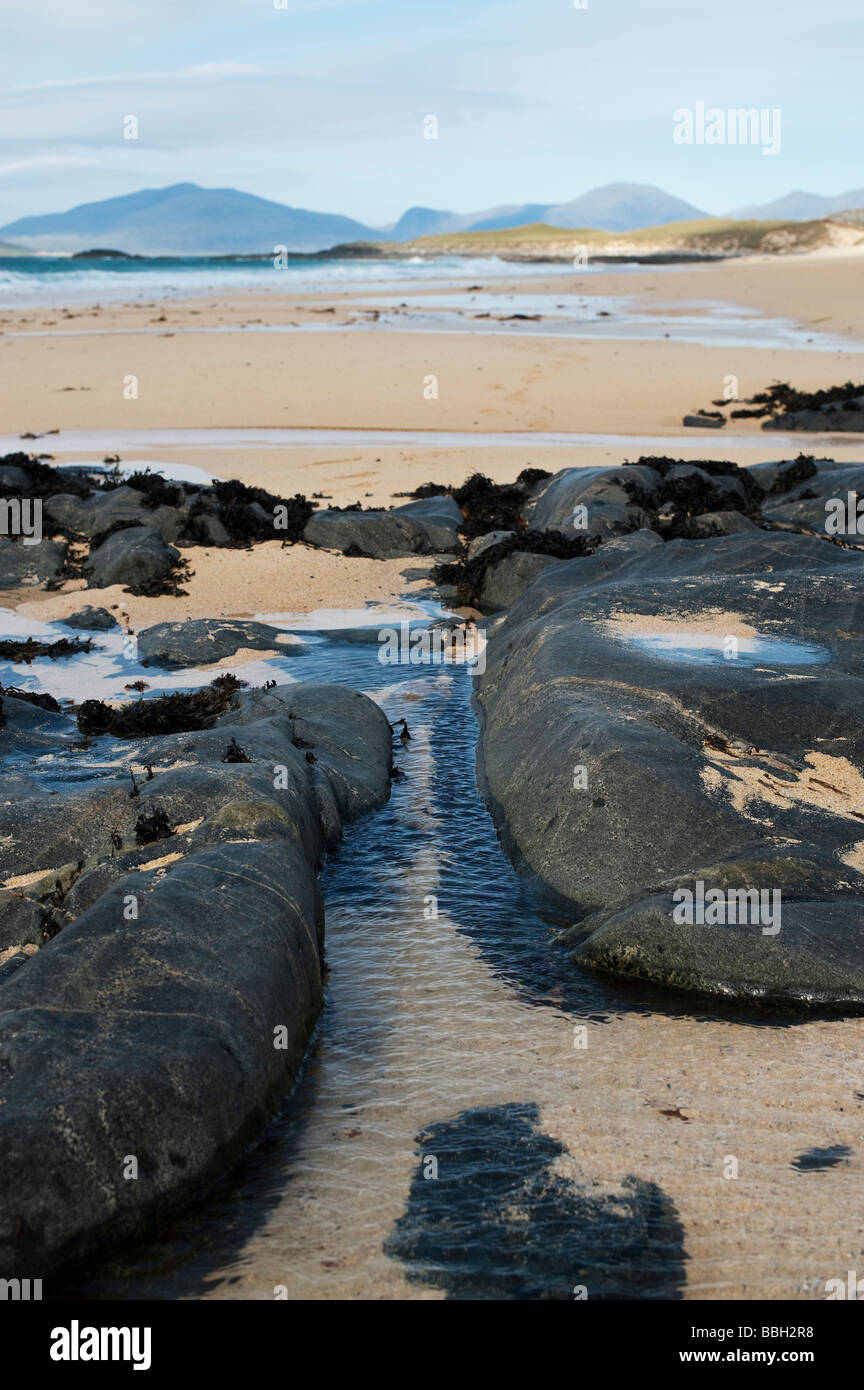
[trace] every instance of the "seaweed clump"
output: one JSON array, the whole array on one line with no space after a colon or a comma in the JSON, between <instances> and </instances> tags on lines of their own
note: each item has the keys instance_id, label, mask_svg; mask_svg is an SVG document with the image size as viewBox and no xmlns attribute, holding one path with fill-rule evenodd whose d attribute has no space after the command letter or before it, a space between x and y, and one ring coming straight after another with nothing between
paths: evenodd
<instances>
[{"instance_id":1,"label":"seaweed clump","mask_svg":"<svg viewBox=\"0 0 864 1390\"><path fill-rule=\"evenodd\" d=\"M29 637L24 641L8 640L0 640L0 658L16 662L22 662L29 664L36 658L47 657L53 660L101 649L93 646L92 639L70 638L62 638L52 642L46 642Z\"/></svg>"},{"instance_id":2,"label":"seaweed clump","mask_svg":"<svg viewBox=\"0 0 864 1390\"><path fill-rule=\"evenodd\" d=\"M481 473L474 473L459 487L431 482L422 485L410 493L401 493L396 496L410 496L418 500L444 495L451 495L461 508L466 519L465 532L470 538L497 529L517 529L526 527L521 514L534 488L552 475L546 470L528 467L522 470L513 484L497 484Z\"/></svg>"},{"instance_id":3,"label":"seaweed clump","mask_svg":"<svg viewBox=\"0 0 864 1390\"><path fill-rule=\"evenodd\" d=\"M19 469L26 478L26 489L10 481L0 481L0 496L19 496L23 493L27 497L46 498L61 494L72 494L81 498L87 497L92 490L89 482L75 469L57 469L37 458L32 457L22 452L16 452L0 457L0 467Z\"/></svg>"},{"instance_id":4,"label":"seaweed clump","mask_svg":"<svg viewBox=\"0 0 864 1390\"><path fill-rule=\"evenodd\" d=\"M433 569L433 578L436 584L452 585L456 587L459 603L465 606L479 606L486 573L490 567L515 552L523 552L546 555L561 560L581 557L592 554L597 542L596 538L581 536L570 538L560 532L524 530L485 549L479 554L469 558L466 550L456 560L438 565Z\"/></svg>"},{"instance_id":5,"label":"seaweed clump","mask_svg":"<svg viewBox=\"0 0 864 1390\"><path fill-rule=\"evenodd\" d=\"M229 709L235 692L242 683L218 678L210 686L190 693L174 693L151 699L138 699L114 708L99 700L85 700L77 710L77 727L85 737L107 733L120 739L132 739L183 732L193 732L211 728L217 718Z\"/></svg>"},{"instance_id":6,"label":"seaweed clump","mask_svg":"<svg viewBox=\"0 0 864 1390\"><path fill-rule=\"evenodd\" d=\"M135 831L136 843L140 846L147 845L169 837L175 833L175 826L171 823L165 810L158 806L149 814L142 812L135 823Z\"/></svg>"},{"instance_id":7,"label":"seaweed clump","mask_svg":"<svg viewBox=\"0 0 864 1390\"><path fill-rule=\"evenodd\" d=\"M142 494L142 503L149 510L154 510L161 506L177 507L184 503L187 493L187 484L167 482L162 475L146 469L134 473L122 480L123 484Z\"/></svg>"},{"instance_id":8,"label":"seaweed clump","mask_svg":"<svg viewBox=\"0 0 864 1390\"><path fill-rule=\"evenodd\" d=\"M252 760L246 751L236 742L236 738L232 737L221 758L222 763L250 763Z\"/></svg>"},{"instance_id":9,"label":"seaweed clump","mask_svg":"<svg viewBox=\"0 0 864 1390\"><path fill-rule=\"evenodd\" d=\"M280 539L285 543L295 543L302 540L305 527L314 512L314 505L300 492L290 499L279 497L262 488L250 486L235 480L214 482L205 495L216 503L216 513L233 546L247 546L256 541ZM184 539L200 543L210 543L200 520L206 508L200 499L192 505L184 532Z\"/></svg>"},{"instance_id":10,"label":"seaweed clump","mask_svg":"<svg viewBox=\"0 0 864 1390\"><path fill-rule=\"evenodd\" d=\"M769 496L780 495L816 476L818 472L814 456L810 455L799 454L793 461L780 467L775 480L768 492Z\"/></svg>"},{"instance_id":11,"label":"seaweed clump","mask_svg":"<svg viewBox=\"0 0 864 1390\"><path fill-rule=\"evenodd\" d=\"M730 418L737 419L770 417L776 419L802 411L815 411L832 406L854 413L862 409L859 401L864 395L864 384L857 384L849 381L844 384L830 387L811 392L799 390L784 382L775 382L763 391L756 393L730 412ZM716 399L712 404L728 408L736 402Z\"/></svg>"}]
</instances>

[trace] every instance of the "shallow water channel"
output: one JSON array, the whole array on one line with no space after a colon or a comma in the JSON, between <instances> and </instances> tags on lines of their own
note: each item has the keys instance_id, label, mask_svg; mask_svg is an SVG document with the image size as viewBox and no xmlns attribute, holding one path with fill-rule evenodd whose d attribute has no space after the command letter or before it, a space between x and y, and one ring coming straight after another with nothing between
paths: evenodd
<instances>
[{"instance_id":1,"label":"shallow water channel","mask_svg":"<svg viewBox=\"0 0 864 1390\"><path fill-rule=\"evenodd\" d=\"M406 718L412 738L395 753L404 774L383 811L351 826L325 868L327 997L300 1076L268 1134L225 1180L156 1238L113 1258L70 1291L80 1298L354 1299L451 1298L492 1299L822 1297L823 1281L854 1268L862 1248L858 1140L862 1107L861 1020L772 1021L728 1016L581 972L553 940L565 922L506 859L476 788L472 676L466 666L383 666L377 642L305 632L306 652L233 668L246 679L335 681L366 690L393 721ZM120 656L109 651L64 662L64 694L76 664L87 695L121 693ZM61 664L44 661L14 672L15 683L50 689ZM149 669L150 694L211 679L215 671L161 677Z\"/></svg>"}]
</instances>

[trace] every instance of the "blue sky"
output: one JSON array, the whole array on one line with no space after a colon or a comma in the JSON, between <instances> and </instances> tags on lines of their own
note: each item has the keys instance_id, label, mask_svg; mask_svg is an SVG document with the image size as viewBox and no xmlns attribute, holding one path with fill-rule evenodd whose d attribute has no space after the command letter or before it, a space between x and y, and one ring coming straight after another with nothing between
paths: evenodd
<instances>
[{"instance_id":1,"label":"blue sky","mask_svg":"<svg viewBox=\"0 0 864 1390\"><path fill-rule=\"evenodd\" d=\"M392 222L411 204L470 211L506 203L566 201L593 186L612 181L651 182L712 212L771 199L797 187L829 195L864 185L860 56L864 48L864 8L859 0L731 0L713 5L694 0L588 0L584 11L565 0L290 0L282 10L270 0L3 0L0 9L0 225L16 217L180 181L239 188L300 207L342 212L377 226ZM675 145L672 112L702 100L709 106L781 108L782 152L765 158L757 147ZM126 115L138 116L139 140L121 138ZM438 119L439 139L422 138L427 114Z\"/></svg>"}]
</instances>

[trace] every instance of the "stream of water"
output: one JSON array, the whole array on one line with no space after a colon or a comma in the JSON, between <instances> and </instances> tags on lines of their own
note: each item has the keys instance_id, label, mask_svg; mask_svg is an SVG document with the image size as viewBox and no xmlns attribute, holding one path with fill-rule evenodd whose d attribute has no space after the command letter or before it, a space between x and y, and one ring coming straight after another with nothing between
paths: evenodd
<instances>
[{"instance_id":1,"label":"stream of water","mask_svg":"<svg viewBox=\"0 0 864 1390\"><path fill-rule=\"evenodd\" d=\"M501 1299L817 1297L821 1281L854 1267L855 1234L845 1217L857 1193L861 1022L854 1020L779 1025L720 1015L579 971L553 939L563 919L509 863L476 788L472 676L466 666L382 666L375 625L368 641L304 633L304 652L238 668L243 677L337 681L369 692L394 722L406 718L412 738L396 754L405 775L384 810L351 826L322 873L327 925L327 998L299 1078L267 1135L230 1175L155 1238L96 1267L70 1291L79 1299ZM844 1155L828 1172L802 1160L829 1148ZM50 663L36 663L26 683L51 688ZM726 1181L723 1166L731 1153L741 1164L741 1181ZM87 688L108 679L91 657ZM215 673L184 673L189 686Z\"/></svg>"}]
</instances>

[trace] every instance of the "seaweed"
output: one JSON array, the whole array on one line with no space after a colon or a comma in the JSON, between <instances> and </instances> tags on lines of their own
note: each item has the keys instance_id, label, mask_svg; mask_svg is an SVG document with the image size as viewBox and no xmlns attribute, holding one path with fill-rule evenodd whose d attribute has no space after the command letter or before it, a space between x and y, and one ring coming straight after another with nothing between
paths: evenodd
<instances>
[{"instance_id":1,"label":"seaweed","mask_svg":"<svg viewBox=\"0 0 864 1390\"><path fill-rule=\"evenodd\" d=\"M258 487L253 487L234 480L214 482L205 495L215 500L218 518L235 546L248 545L255 541L279 539L286 543L295 543L302 540L305 527L314 512L313 504L300 492L290 499L285 499ZM202 535L200 525L196 527L196 520L205 509L200 501L191 508L183 537L197 541ZM276 526L276 508L284 510L284 525Z\"/></svg>"},{"instance_id":2,"label":"seaweed","mask_svg":"<svg viewBox=\"0 0 864 1390\"><path fill-rule=\"evenodd\" d=\"M55 698L47 693L25 690L15 687L0 687L0 702L6 697L22 700L44 710L56 713L61 713L61 707Z\"/></svg>"},{"instance_id":3,"label":"seaweed","mask_svg":"<svg viewBox=\"0 0 864 1390\"><path fill-rule=\"evenodd\" d=\"M525 525L521 518L521 512L528 496L528 490L517 484L497 484L483 474L474 473L452 494L466 517L465 533L472 537L499 529L514 529Z\"/></svg>"},{"instance_id":4,"label":"seaweed","mask_svg":"<svg viewBox=\"0 0 864 1390\"><path fill-rule=\"evenodd\" d=\"M799 454L794 461L778 469L777 477L769 490L768 496L779 495L817 475L818 471L814 457L809 455Z\"/></svg>"},{"instance_id":5,"label":"seaweed","mask_svg":"<svg viewBox=\"0 0 864 1390\"><path fill-rule=\"evenodd\" d=\"M136 843L140 846L147 845L172 836L175 832L176 827L171 823L166 812L163 808L156 806L150 814L142 812L137 819L135 826Z\"/></svg>"},{"instance_id":6,"label":"seaweed","mask_svg":"<svg viewBox=\"0 0 864 1390\"><path fill-rule=\"evenodd\" d=\"M845 409L860 409L855 398L864 396L864 384L855 384L851 380L844 384L811 392L798 390L787 383L775 382L763 392L756 393L752 398L751 404L764 407L762 413L777 416L805 410L817 410L825 406L842 403Z\"/></svg>"},{"instance_id":7,"label":"seaweed","mask_svg":"<svg viewBox=\"0 0 864 1390\"><path fill-rule=\"evenodd\" d=\"M729 460L676 459L665 456L640 456L638 465L649 467L659 474L666 485L660 506L673 503L688 515L697 515L718 509L718 497L716 491L700 477L668 478L672 468L682 467L699 470L710 477L732 477L739 481L744 491L744 501L734 507L750 515L759 512L765 493L762 487L749 470ZM643 497L634 496L633 486L623 481L622 485L630 496L652 511L657 509L656 500L653 504Z\"/></svg>"},{"instance_id":8,"label":"seaweed","mask_svg":"<svg viewBox=\"0 0 864 1390\"><path fill-rule=\"evenodd\" d=\"M103 649L93 645L92 638L61 638L51 643L28 637L25 641L11 639L0 641L0 658L15 662L22 662L29 664L36 658L47 657L53 660L73 656Z\"/></svg>"},{"instance_id":9,"label":"seaweed","mask_svg":"<svg viewBox=\"0 0 864 1390\"><path fill-rule=\"evenodd\" d=\"M78 728L85 737L107 733L119 739L134 739L181 732L193 732L211 728L218 717L230 709L233 696L240 683L229 683L221 676L209 686L190 693L174 693L150 699L138 699L115 708L97 700L85 700L77 710Z\"/></svg>"},{"instance_id":10,"label":"seaweed","mask_svg":"<svg viewBox=\"0 0 864 1390\"><path fill-rule=\"evenodd\" d=\"M250 763L253 761L248 754L242 747L237 744L236 739L232 737L225 751L222 755L221 760L224 763Z\"/></svg>"},{"instance_id":11,"label":"seaweed","mask_svg":"<svg viewBox=\"0 0 864 1390\"><path fill-rule=\"evenodd\" d=\"M240 679L230 672L225 672L214 678L210 683L212 688L216 690L232 693L240 689L248 688L248 682ZM269 686L275 686L276 682L272 681L265 684L265 690Z\"/></svg>"},{"instance_id":12,"label":"seaweed","mask_svg":"<svg viewBox=\"0 0 864 1390\"><path fill-rule=\"evenodd\" d=\"M471 537L499 529L515 529L525 526L521 513L531 493L538 484L552 476L548 471L540 468L527 467L521 471L514 484L497 484L481 473L474 473L460 486L430 482L421 485L412 492L396 493L396 497L412 497L419 500L445 495L451 495L461 508L466 519L465 533Z\"/></svg>"},{"instance_id":13,"label":"seaweed","mask_svg":"<svg viewBox=\"0 0 864 1390\"><path fill-rule=\"evenodd\" d=\"M459 602L466 606L478 606L486 573L488 568L516 551L546 555L559 559L569 559L590 555L598 542L595 538L583 536L570 538L557 531L541 531L524 530L489 547L476 556L469 558L466 549L456 559L436 566L433 571L433 578L436 584L454 585L457 590Z\"/></svg>"},{"instance_id":14,"label":"seaweed","mask_svg":"<svg viewBox=\"0 0 864 1390\"><path fill-rule=\"evenodd\" d=\"M186 484L168 482L162 475L146 469L134 473L125 479L125 485L141 493L143 505L151 511L161 506L177 507L184 503L188 489Z\"/></svg>"},{"instance_id":15,"label":"seaweed","mask_svg":"<svg viewBox=\"0 0 864 1390\"><path fill-rule=\"evenodd\" d=\"M517 484L527 488L533 488L539 483L548 479L553 476L549 470L529 466L522 470L517 477Z\"/></svg>"},{"instance_id":16,"label":"seaweed","mask_svg":"<svg viewBox=\"0 0 864 1390\"><path fill-rule=\"evenodd\" d=\"M827 408L842 409L853 413L861 410L860 398L864 397L864 384L856 384L850 380L843 384L812 391L804 391L793 387L788 383L776 381L764 390L755 394L730 411L730 418L737 419L770 417L780 418L803 411L817 411ZM734 402L714 401L715 405L731 406Z\"/></svg>"},{"instance_id":17,"label":"seaweed","mask_svg":"<svg viewBox=\"0 0 864 1390\"><path fill-rule=\"evenodd\" d=\"M90 486L77 470L68 469L60 470L22 452L17 452L0 457L0 467L16 467L27 477L25 496L45 498L61 494L73 494L82 498L87 496L91 490ZM0 496L20 495L22 490L19 486L0 482Z\"/></svg>"}]
</instances>

